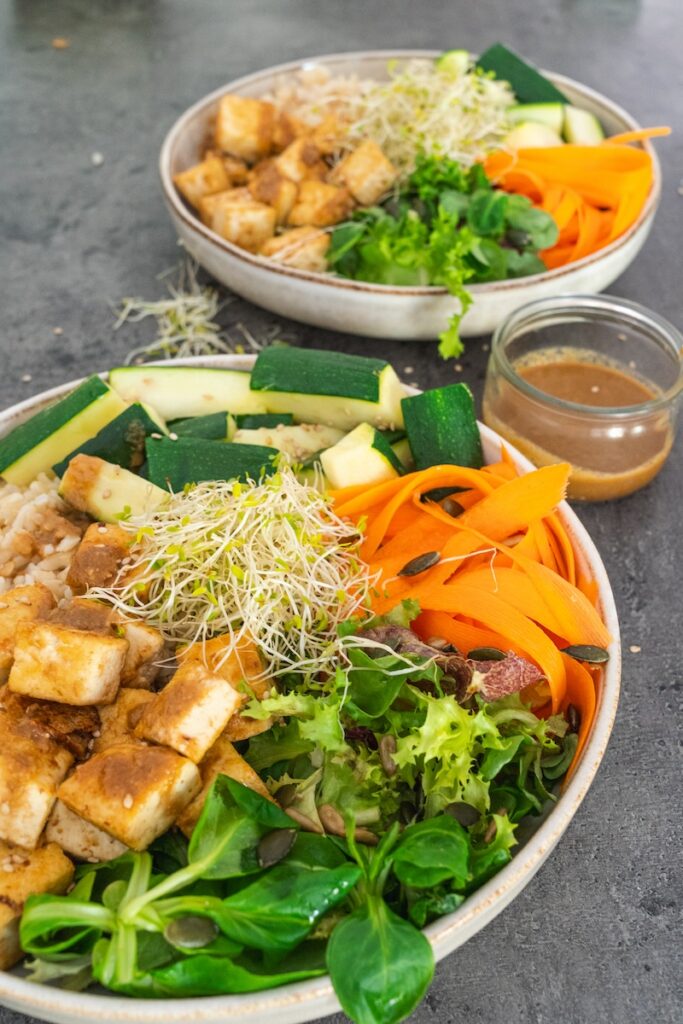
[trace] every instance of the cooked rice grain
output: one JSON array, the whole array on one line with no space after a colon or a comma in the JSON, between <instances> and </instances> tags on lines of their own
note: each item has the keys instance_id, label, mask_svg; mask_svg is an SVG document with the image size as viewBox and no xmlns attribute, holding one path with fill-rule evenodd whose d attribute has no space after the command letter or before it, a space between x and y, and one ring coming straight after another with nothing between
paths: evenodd
<instances>
[{"instance_id":1,"label":"cooked rice grain","mask_svg":"<svg viewBox=\"0 0 683 1024\"><path fill-rule=\"evenodd\" d=\"M9 484L0 484L0 595L13 587L41 582L51 590L57 601L71 597L71 592L66 583L68 566L87 524L65 504L57 493L58 481L41 473L29 486L21 487Z\"/></svg>"}]
</instances>

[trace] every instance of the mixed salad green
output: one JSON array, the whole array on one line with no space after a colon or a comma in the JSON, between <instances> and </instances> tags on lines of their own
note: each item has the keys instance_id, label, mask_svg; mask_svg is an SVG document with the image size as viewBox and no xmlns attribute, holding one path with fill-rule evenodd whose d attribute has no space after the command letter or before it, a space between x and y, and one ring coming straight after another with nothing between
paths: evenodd
<instances>
[{"instance_id":1,"label":"mixed salad green","mask_svg":"<svg viewBox=\"0 0 683 1024\"><path fill-rule=\"evenodd\" d=\"M440 352L445 358L462 353L458 324L472 301L466 285L520 277L544 272L545 266L537 253L555 244L559 232L553 217L534 206L527 197L496 190L479 163L467 168L448 158L422 155L404 185L381 205L356 211L351 220L334 228L327 258L331 269L341 276L386 285L408 286L437 285L445 287L460 300L460 309L440 338Z\"/></svg>"}]
</instances>

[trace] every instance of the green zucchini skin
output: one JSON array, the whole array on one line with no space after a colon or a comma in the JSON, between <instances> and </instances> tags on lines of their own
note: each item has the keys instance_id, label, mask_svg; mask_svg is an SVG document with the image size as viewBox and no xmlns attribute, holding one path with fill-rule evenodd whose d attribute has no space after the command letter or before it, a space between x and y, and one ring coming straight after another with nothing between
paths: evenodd
<instances>
[{"instance_id":1,"label":"green zucchini skin","mask_svg":"<svg viewBox=\"0 0 683 1024\"><path fill-rule=\"evenodd\" d=\"M476 66L486 72L493 72L496 79L508 81L520 103L569 103L567 97L539 72L520 57L498 42L486 50L477 61Z\"/></svg>"},{"instance_id":2,"label":"green zucchini skin","mask_svg":"<svg viewBox=\"0 0 683 1024\"><path fill-rule=\"evenodd\" d=\"M357 399L372 402L380 401L380 376L389 364L384 360L321 350L291 348L282 346L274 346L259 352L251 376L251 389L258 391L274 391Z\"/></svg>"},{"instance_id":3,"label":"green zucchini skin","mask_svg":"<svg viewBox=\"0 0 683 1024\"><path fill-rule=\"evenodd\" d=\"M148 438L146 443L147 473L150 482L162 488L179 492L188 484L217 480L233 480L258 479L275 471L274 459L279 455L276 449L253 445L245 445L187 437L179 437L174 441L168 438Z\"/></svg>"},{"instance_id":4,"label":"green zucchini skin","mask_svg":"<svg viewBox=\"0 0 683 1024\"><path fill-rule=\"evenodd\" d=\"M251 414L238 415L235 418L238 429L250 429L271 428L281 425L291 425L295 422L292 414L287 412L281 413L273 413Z\"/></svg>"},{"instance_id":5,"label":"green zucchini skin","mask_svg":"<svg viewBox=\"0 0 683 1024\"><path fill-rule=\"evenodd\" d=\"M63 398L35 414L0 440L0 473L7 481L21 486L29 483L41 472L49 471L53 464L60 461L73 450L96 434L102 427L121 414L127 408L122 399L96 374L84 381Z\"/></svg>"},{"instance_id":6,"label":"green zucchini skin","mask_svg":"<svg viewBox=\"0 0 683 1024\"><path fill-rule=\"evenodd\" d=\"M141 404L134 403L112 421L104 426L95 436L78 447L62 460L52 467L56 475L62 477L71 459L78 454L85 454L98 457L110 463L129 469L136 470L142 465L144 458L146 435L160 431L159 423L153 420Z\"/></svg>"},{"instance_id":7,"label":"green zucchini skin","mask_svg":"<svg viewBox=\"0 0 683 1024\"><path fill-rule=\"evenodd\" d=\"M179 436L185 436L211 440L228 441L234 432L234 419L228 412L219 412L204 416L192 417L174 421L169 424L169 431Z\"/></svg>"},{"instance_id":8,"label":"green zucchini skin","mask_svg":"<svg viewBox=\"0 0 683 1024\"><path fill-rule=\"evenodd\" d=\"M397 455L393 448L380 431L375 430L372 447L382 455L393 467L399 475L405 474L405 467Z\"/></svg>"},{"instance_id":9,"label":"green zucchini skin","mask_svg":"<svg viewBox=\"0 0 683 1024\"><path fill-rule=\"evenodd\" d=\"M466 384L458 383L435 389L403 399L402 404L407 434L417 469L424 469L434 465L448 464L479 468L483 465L483 455L480 435L475 413L472 392Z\"/></svg>"}]
</instances>

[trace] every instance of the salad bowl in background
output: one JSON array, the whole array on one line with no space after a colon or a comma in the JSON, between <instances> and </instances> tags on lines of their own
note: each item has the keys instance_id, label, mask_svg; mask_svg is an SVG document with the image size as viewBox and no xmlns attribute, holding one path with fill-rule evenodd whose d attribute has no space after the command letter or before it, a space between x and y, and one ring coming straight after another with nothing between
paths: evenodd
<instances>
[{"instance_id":1,"label":"salad bowl in background","mask_svg":"<svg viewBox=\"0 0 683 1024\"><path fill-rule=\"evenodd\" d=\"M200 265L231 290L274 313L322 328L381 338L433 340L445 329L452 315L459 310L459 301L444 288L432 286L402 287L375 284L301 270L259 257L223 239L206 226L184 201L173 184L173 176L198 162L221 97L229 92L257 98L273 91L301 70L321 66L337 74L385 80L388 61L437 58L438 50L396 50L327 55L275 66L227 83L190 107L172 126L161 148L159 169L164 200L180 240ZM566 266L527 277L469 286L474 301L459 325L462 337L491 333L514 309L531 301L561 294L602 292L631 264L648 236L659 201L662 175L653 145L644 143L653 161L654 183L649 196L633 226L608 246ZM637 129L639 125L631 115L601 94L565 76L543 72L572 102L598 117L608 135Z\"/></svg>"},{"instance_id":2,"label":"salad bowl in background","mask_svg":"<svg viewBox=\"0 0 683 1024\"><path fill-rule=\"evenodd\" d=\"M553 808L541 818L531 819L512 861L466 900L460 908L429 925L425 930L438 961L454 951L495 917L528 884L554 848L577 811L601 763L615 717L619 694L621 669L618 620L614 600L603 563L591 539L574 512L564 501L559 509L560 518L574 546L580 566L597 582L600 611L613 639L598 692L596 712L591 731L574 772ZM71 992L30 982L21 977L21 967L10 973L0 972L0 1004L31 1016L64 1024L80 1021L98 1024L115 1021L124 1024L216 1024L243 1019L265 1024L276 1014L280 1024L296 1024L336 1012L340 1008L328 976L253 994L161 1000L130 998L94 992ZM77 382L70 382L0 412L0 436L73 388ZM180 365L197 365L249 370L255 359L250 356L219 356L177 360ZM480 424L485 461L497 460L503 441L494 431ZM525 472L534 468L529 461L505 443L516 465Z\"/></svg>"}]
</instances>

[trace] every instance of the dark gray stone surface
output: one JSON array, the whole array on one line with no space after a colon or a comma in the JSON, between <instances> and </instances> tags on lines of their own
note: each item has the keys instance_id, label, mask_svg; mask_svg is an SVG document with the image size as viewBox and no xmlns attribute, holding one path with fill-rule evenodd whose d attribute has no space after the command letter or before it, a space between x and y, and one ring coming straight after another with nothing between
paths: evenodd
<instances>
[{"instance_id":1,"label":"dark gray stone surface","mask_svg":"<svg viewBox=\"0 0 683 1024\"><path fill-rule=\"evenodd\" d=\"M655 228L638 260L612 290L653 307L683 327L683 197L677 191L683 176L683 14L679 0L465 0L415 3L402 0L108 0L7 0L0 5L2 292L0 403L4 406L71 377L115 364L148 331L125 328L114 334L112 306L128 295L162 296L157 276L180 257L158 190L155 164L162 137L176 116L194 100L239 74L305 54L389 46L482 48L499 38L545 65L579 79L612 96L646 124L669 123L679 131L659 145L664 171L664 195ZM522 895L485 930L439 966L433 988L413 1020L481 1024L669 1024L683 1016L683 985L680 968L681 734L681 513L683 486L680 443L662 474L646 491L617 503L579 509L607 564L620 610L625 650L622 702L611 745L594 785L558 849ZM432 345L386 342L371 345L425 387L456 378L452 365L441 364ZM293 340L365 353L367 342L288 323L282 326ZM225 324L243 322L257 335L278 321L238 300L224 310ZM462 373L480 394L486 360L482 340L469 342ZM0 1010L2 1024L20 1024L20 1015ZM69 49L53 50L51 39L69 37ZM98 168L90 160L95 151L105 158Z\"/></svg>"}]
</instances>

